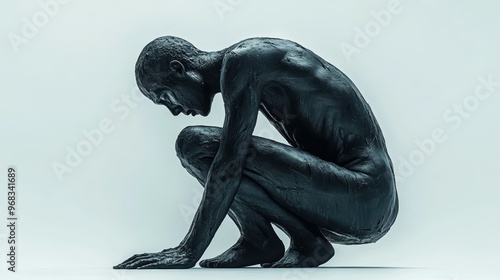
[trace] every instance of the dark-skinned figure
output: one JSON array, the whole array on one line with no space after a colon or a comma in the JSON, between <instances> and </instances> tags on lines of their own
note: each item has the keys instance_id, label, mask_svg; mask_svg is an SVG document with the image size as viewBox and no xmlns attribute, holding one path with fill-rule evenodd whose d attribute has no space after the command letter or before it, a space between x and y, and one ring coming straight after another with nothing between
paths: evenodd
<instances>
[{"instance_id":1,"label":"dark-skinned figure","mask_svg":"<svg viewBox=\"0 0 500 280\"><path fill-rule=\"evenodd\" d=\"M382 132L370 107L352 81L338 69L308 49L292 41L274 38L252 38L244 40L220 51L209 52L201 51L185 40L170 35L156 39L145 46L136 63L136 78L140 91L156 104L167 107L175 117L180 113L205 116L209 114L214 96L221 92L225 110L225 118L222 127L202 126L187 126L177 136L175 148L181 164L204 188L203 197L187 234L178 246L154 253L136 254L113 268L120 269L152 269L189 268L195 266L209 245L225 216L229 215L241 233L237 242L219 256L201 261L200 267L243 267L259 264L263 267L316 267L330 260L334 254L333 244L363 244L375 242L387 233L395 221L398 211L398 200L393 169ZM262 113L289 144L252 135L256 123L258 112ZM272 224L285 232L291 239L287 249L274 231Z\"/></svg>"}]
</instances>

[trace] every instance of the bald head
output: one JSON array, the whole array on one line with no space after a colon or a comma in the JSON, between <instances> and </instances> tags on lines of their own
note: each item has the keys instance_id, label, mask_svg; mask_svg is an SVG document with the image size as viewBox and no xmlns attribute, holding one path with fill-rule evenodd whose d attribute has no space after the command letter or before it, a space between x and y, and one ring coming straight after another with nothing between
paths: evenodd
<instances>
[{"instance_id":1,"label":"bald head","mask_svg":"<svg viewBox=\"0 0 500 280\"><path fill-rule=\"evenodd\" d=\"M146 45L140 54L135 67L136 80L139 87L145 95L148 90L148 84L156 80L160 79L168 81L173 73L171 65L171 61L177 61L181 63L184 68L192 69L195 58L200 54L200 51L187 41L178 37L170 36L164 36L155 39Z\"/></svg>"},{"instance_id":2,"label":"bald head","mask_svg":"<svg viewBox=\"0 0 500 280\"><path fill-rule=\"evenodd\" d=\"M211 79L210 82L206 82L203 70L212 64L206 59L210 57L210 53L200 51L189 42L180 38L172 36L164 36L156 39L146 45L140 54L135 66L135 71L137 84L142 93L156 104L167 106L174 115L178 115L181 112L194 115L206 115L209 113L212 100L214 93L214 87L210 87L209 84L219 85L219 79ZM219 68L216 72L220 72ZM211 77L214 75L207 75Z\"/></svg>"}]
</instances>

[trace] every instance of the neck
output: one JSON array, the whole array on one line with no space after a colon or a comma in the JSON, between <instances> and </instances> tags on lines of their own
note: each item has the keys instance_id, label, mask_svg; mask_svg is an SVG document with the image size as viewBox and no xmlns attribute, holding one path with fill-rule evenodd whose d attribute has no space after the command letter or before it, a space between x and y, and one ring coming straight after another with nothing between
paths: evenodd
<instances>
[{"instance_id":1,"label":"neck","mask_svg":"<svg viewBox=\"0 0 500 280\"><path fill-rule=\"evenodd\" d=\"M224 50L213 52L201 52L198 61L197 69L199 70L203 77L206 84L209 88L211 94L215 95L221 91L220 86L220 78L221 74L222 62L225 52L225 48Z\"/></svg>"}]
</instances>

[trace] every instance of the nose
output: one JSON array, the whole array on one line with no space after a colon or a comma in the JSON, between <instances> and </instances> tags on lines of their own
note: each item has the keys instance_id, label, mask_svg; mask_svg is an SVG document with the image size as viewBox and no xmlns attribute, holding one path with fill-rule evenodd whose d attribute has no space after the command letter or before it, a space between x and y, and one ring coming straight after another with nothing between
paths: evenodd
<instances>
[{"instance_id":1,"label":"nose","mask_svg":"<svg viewBox=\"0 0 500 280\"><path fill-rule=\"evenodd\" d=\"M172 109L172 111L173 115L176 116L180 114L182 111L183 113L183 108L179 106L178 106Z\"/></svg>"}]
</instances>

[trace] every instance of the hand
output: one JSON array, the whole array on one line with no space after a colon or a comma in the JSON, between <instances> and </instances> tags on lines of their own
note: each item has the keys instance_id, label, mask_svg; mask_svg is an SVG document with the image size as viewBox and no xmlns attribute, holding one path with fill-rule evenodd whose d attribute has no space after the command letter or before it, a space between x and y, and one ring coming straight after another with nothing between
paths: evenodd
<instances>
[{"instance_id":1,"label":"hand","mask_svg":"<svg viewBox=\"0 0 500 280\"><path fill-rule=\"evenodd\" d=\"M113 267L115 269L168 269L191 268L196 264L197 260L190 252L191 251L179 246L177 247L163 250L163 251L155 253L151 253L137 254L131 257L120 264Z\"/></svg>"}]
</instances>

